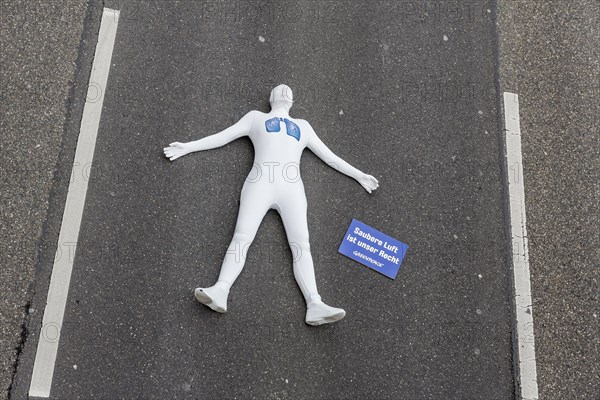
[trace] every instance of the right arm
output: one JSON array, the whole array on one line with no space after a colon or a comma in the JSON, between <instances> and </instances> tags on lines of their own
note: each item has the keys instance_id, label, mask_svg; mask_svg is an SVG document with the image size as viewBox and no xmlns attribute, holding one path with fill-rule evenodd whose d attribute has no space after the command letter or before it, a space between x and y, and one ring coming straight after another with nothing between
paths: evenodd
<instances>
[{"instance_id":1,"label":"right arm","mask_svg":"<svg viewBox=\"0 0 600 400\"><path fill-rule=\"evenodd\" d=\"M235 124L220 132L195 141L185 143L175 142L171 144L163 149L165 156L172 161L189 153L217 148L229 143L234 140L249 134L252 124L254 113L254 111L250 111Z\"/></svg>"}]
</instances>

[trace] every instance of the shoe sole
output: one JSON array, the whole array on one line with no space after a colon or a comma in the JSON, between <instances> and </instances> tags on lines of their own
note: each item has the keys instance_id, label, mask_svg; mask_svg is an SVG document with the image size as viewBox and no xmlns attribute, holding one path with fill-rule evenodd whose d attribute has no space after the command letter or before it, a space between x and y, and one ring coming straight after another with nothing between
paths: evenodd
<instances>
[{"instance_id":1,"label":"shoe sole","mask_svg":"<svg viewBox=\"0 0 600 400\"><path fill-rule=\"evenodd\" d=\"M329 323L333 323L338 321L344 318L346 314L345 311L343 311L329 316L320 318L315 320L307 321L305 322L308 324L312 326L317 326Z\"/></svg>"},{"instance_id":2,"label":"shoe sole","mask_svg":"<svg viewBox=\"0 0 600 400\"><path fill-rule=\"evenodd\" d=\"M207 306L213 310L220 313L225 313L226 309L215 304L214 303L212 299L204 292L200 289L196 289L194 292L195 298L201 303Z\"/></svg>"}]
</instances>

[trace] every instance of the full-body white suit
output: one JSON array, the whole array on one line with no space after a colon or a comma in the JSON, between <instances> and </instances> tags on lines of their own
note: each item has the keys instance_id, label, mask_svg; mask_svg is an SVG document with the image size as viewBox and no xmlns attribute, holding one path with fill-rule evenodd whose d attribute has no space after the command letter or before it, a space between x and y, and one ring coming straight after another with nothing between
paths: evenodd
<instances>
[{"instance_id":1,"label":"full-body white suit","mask_svg":"<svg viewBox=\"0 0 600 400\"><path fill-rule=\"evenodd\" d=\"M292 252L294 276L302 292L307 304L306 322L312 326L337 321L345 316L344 310L328 306L322 302L317 290L310 248L307 221L307 203L299 167L302 152L306 146L324 161L337 170L357 180L369 193L378 187L378 181L372 176L363 173L334 154L318 137L307 121L289 117L289 111L293 103L292 91L287 85L280 85L272 90L270 100L272 110L267 114L257 111L251 111L235 124L221 132L193 142L185 143L174 142L164 149L165 155L172 161L188 153L220 147L242 136L249 136L255 151L254 165L243 186L238 217L234 235L224 259L217 283L212 287L195 289L195 296L202 303L219 312L226 312L229 290L244 267L246 253L266 212L272 208L280 213Z\"/></svg>"}]
</instances>

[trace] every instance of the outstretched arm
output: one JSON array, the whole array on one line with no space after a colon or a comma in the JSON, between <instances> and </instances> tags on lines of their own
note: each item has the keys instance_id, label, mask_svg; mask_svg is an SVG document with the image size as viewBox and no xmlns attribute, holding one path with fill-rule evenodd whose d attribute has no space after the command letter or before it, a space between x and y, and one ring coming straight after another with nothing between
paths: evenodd
<instances>
[{"instance_id":1,"label":"outstretched arm","mask_svg":"<svg viewBox=\"0 0 600 400\"><path fill-rule=\"evenodd\" d=\"M173 161L178 158L193 152L212 149L223 146L240 137L248 135L252 124L253 112L251 111L243 117L235 124L220 132L199 140L185 143L175 142L164 148L163 150L166 157Z\"/></svg>"},{"instance_id":2,"label":"outstretched arm","mask_svg":"<svg viewBox=\"0 0 600 400\"><path fill-rule=\"evenodd\" d=\"M378 179L370 175L364 173L351 165L332 152L320 139L311 127L311 135L308 144L309 149L328 165L340 172L358 181L366 191L370 193L379 187Z\"/></svg>"}]
</instances>

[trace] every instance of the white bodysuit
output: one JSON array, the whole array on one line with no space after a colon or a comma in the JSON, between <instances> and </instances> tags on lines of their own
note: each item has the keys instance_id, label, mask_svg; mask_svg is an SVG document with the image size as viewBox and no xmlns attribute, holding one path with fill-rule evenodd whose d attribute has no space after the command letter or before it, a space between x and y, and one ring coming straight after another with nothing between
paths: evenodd
<instances>
[{"instance_id":1,"label":"white bodysuit","mask_svg":"<svg viewBox=\"0 0 600 400\"><path fill-rule=\"evenodd\" d=\"M314 325L337 321L346 314L343 310L325 305L318 294L310 249L307 219L307 203L303 184L300 174L300 161L303 150L307 147L326 163L343 173L356 179L370 192L378 187L378 182L374 177L364 174L334 154L318 137L308 122L304 120L291 118L288 113L291 106L291 90L284 84L272 90L271 99L272 110L268 114L258 111L251 111L238 122L224 131L197 141L188 143L173 143L165 149L165 154L172 160L190 152L220 147L242 136L249 136L254 148L255 155L253 167L248 176L241 191L240 208L233 238L225 256L217 284L210 288L198 288L195 293L198 300L217 311L225 312L227 296L231 287L243 269L247 252L266 212L272 208L280 213L292 252L294 275L307 303L307 323Z\"/></svg>"}]
</instances>

